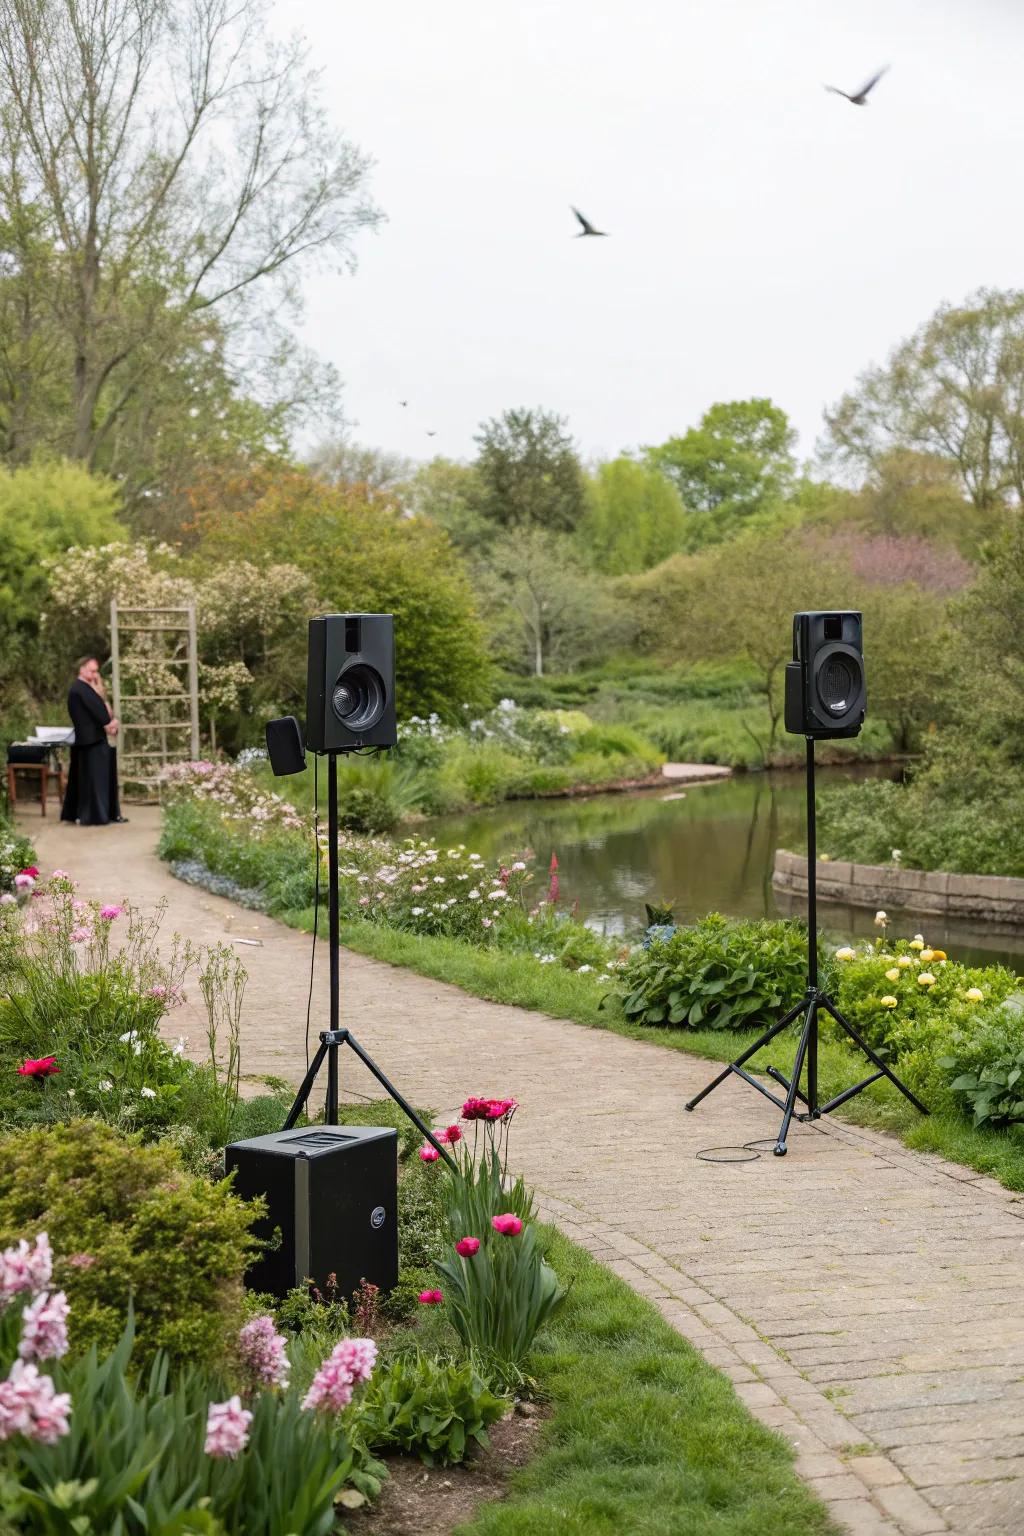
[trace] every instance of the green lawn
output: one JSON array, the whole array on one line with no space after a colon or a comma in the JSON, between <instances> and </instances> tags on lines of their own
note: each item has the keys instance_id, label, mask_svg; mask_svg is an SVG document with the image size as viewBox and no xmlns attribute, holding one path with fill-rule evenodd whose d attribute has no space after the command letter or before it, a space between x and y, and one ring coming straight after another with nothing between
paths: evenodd
<instances>
[{"instance_id":1,"label":"green lawn","mask_svg":"<svg viewBox=\"0 0 1024 1536\"><path fill-rule=\"evenodd\" d=\"M531 956L475 947L455 940L418 936L366 922L342 923L341 941L353 950L458 986L473 995L520 1006L712 1060L726 1061L736 1056L757 1033L655 1028L630 1024L613 1010L599 1010L601 992L592 979L553 965L541 968ZM920 1115L885 1081L869 1089L842 1109L843 1118L891 1132L913 1149L936 1153L991 1175L1011 1189L1024 1190L1024 1141L1005 1131L974 1128L968 1120L952 1114ZM821 1044L819 1077L823 1097L841 1090L871 1070L856 1051L825 1038ZM752 1061L754 1069L773 1063L785 1070L795 1048L795 1030ZM283 921L305 931L312 931L312 908L283 914ZM321 913L321 932L325 932L326 913Z\"/></svg>"},{"instance_id":2,"label":"green lawn","mask_svg":"<svg viewBox=\"0 0 1024 1536\"><path fill-rule=\"evenodd\" d=\"M513 1477L506 1499L483 1506L455 1536L667 1536L823 1536L837 1532L823 1507L795 1475L792 1450L782 1437L759 1424L740 1402L727 1378L709 1364L661 1318L656 1309L574 1244L552 1232L551 1260L571 1291L562 1313L544 1332L529 1366L554 1409L536 1457Z\"/></svg>"}]
</instances>

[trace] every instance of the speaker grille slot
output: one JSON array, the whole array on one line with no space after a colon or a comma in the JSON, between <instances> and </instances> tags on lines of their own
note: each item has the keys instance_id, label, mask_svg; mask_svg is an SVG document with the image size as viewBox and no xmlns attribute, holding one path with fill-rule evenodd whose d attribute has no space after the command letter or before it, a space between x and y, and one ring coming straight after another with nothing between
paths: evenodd
<instances>
[{"instance_id":1,"label":"speaker grille slot","mask_svg":"<svg viewBox=\"0 0 1024 1536\"><path fill-rule=\"evenodd\" d=\"M851 700L856 692L859 681L849 661L842 656L833 656L827 661L818 674L817 685L820 701L829 712L835 715L843 714L850 706Z\"/></svg>"},{"instance_id":2,"label":"speaker grille slot","mask_svg":"<svg viewBox=\"0 0 1024 1536\"><path fill-rule=\"evenodd\" d=\"M336 1147L339 1142L353 1139L352 1134L340 1133L331 1133L323 1131L313 1131L294 1137L289 1137L289 1144L318 1148L323 1147Z\"/></svg>"}]
</instances>

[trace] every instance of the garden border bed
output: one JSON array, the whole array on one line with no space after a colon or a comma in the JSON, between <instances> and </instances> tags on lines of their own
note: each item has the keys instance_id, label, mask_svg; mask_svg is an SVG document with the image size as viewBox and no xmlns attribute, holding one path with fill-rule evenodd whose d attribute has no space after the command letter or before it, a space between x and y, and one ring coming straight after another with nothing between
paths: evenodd
<instances>
[{"instance_id":1,"label":"garden border bed","mask_svg":"<svg viewBox=\"0 0 1024 1536\"><path fill-rule=\"evenodd\" d=\"M982 920L1010 932L1024 930L1024 879L1002 876L965 874L907 869L894 865L872 865L826 860L817 863L817 888L820 899L853 906L904 909L916 913ZM774 890L803 898L807 893L807 857L779 848L775 854L772 882Z\"/></svg>"}]
</instances>

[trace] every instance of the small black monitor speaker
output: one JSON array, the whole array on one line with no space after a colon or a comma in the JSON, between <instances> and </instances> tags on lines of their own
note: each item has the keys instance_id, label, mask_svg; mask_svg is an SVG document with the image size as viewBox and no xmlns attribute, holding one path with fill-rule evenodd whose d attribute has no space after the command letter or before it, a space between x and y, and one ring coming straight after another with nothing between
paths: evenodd
<instances>
[{"instance_id":1,"label":"small black monitor speaker","mask_svg":"<svg viewBox=\"0 0 1024 1536\"><path fill-rule=\"evenodd\" d=\"M274 776L290 775L306 770L306 762L301 729L295 717L289 716L269 721L266 726L266 745Z\"/></svg>"},{"instance_id":2,"label":"small black monitor speaker","mask_svg":"<svg viewBox=\"0 0 1024 1536\"><path fill-rule=\"evenodd\" d=\"M393 747L397 742L395 698L393 615L387 614L352 614L327 614L309 622L306 737L307 745L315 752L351 751L361 747Z\"/></svg>"},{"instance_id":3,"label":"small black monitor speaker","mask_svg":"<svg viewBox=\"0 0 1024 1536\"><path fill-rule=\"evenodd\" d=\"M333 1274L339 1296L349 1298L365 1279L387 1293L398 1283L397 1192L397 1134L394 1128L318 1125L265 1135L230 1144L225 1150L225 1171L234 1174L234 1192L246 1199L264 1196L268 1213L255 1224L255 1234L263 1240L280 1240L254 1263L245 1276L249 1288L284 1297L290 1289L310 1281L325 1291Z\"/></svg>"},{"instance_id":4,"label":"small black monitor speaker","mask_svg":"<svg viewBox=\"0 0 1024 1536\"><path fill-rule=\"evenodd\" d=\"M785 675L785 727L788 732L815 739L854 737L860 732L865 718L867 696L862 637L862 614L854 611L807 611L793 615L793 660L787 664Z\"/></svg>"}]
</instances>

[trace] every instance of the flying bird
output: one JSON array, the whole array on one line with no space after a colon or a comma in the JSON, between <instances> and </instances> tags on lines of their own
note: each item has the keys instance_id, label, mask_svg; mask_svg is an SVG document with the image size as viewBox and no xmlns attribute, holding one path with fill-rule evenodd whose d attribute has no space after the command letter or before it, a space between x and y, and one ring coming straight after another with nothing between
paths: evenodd
<instances>
[{"instance_id":1,"label":"flying bird","mask_svg":"<svg viewBox=\"0 0 1024 1536\"><path fill-rule=\"evenodd\" d=\"M888 69L888 65L877 71L854 95L847 93L838 88L829 85L825 86L826 91L842 96L851 103L857 106L867 105L867 98L869 94Z\"/></svg>"},{"instance_id":2,"label":"flying bird","mask_svg":"<svg viewBox=\"0 0 1024 1536\"><path fill-rule=\"evenodd\" d=\"M437 435L436 430L427 430L426 434L429 438Z\"/></svg>"},{"instance_id":3,"label":"flying bird","mask_svg":"<svg viewBox=\"0 0 1024 1536\"><path fill-rule=\"evenodd\" d=\"M407 407L409 403L408 400L399 400L398 403L401 407Z\"/></svg>"},{"instance_id":4,"label":"flying bird","mask_svg":"<svg viewBox=\"0 0 1024 1536\"><path fill-rule=\"evenodd\" d=\"M607 237L608 232L601 231L594 227L574 206L570 205L572 211L582 227L580 232L575 238L592 237Z\"/></svg>"}]
</instances>

